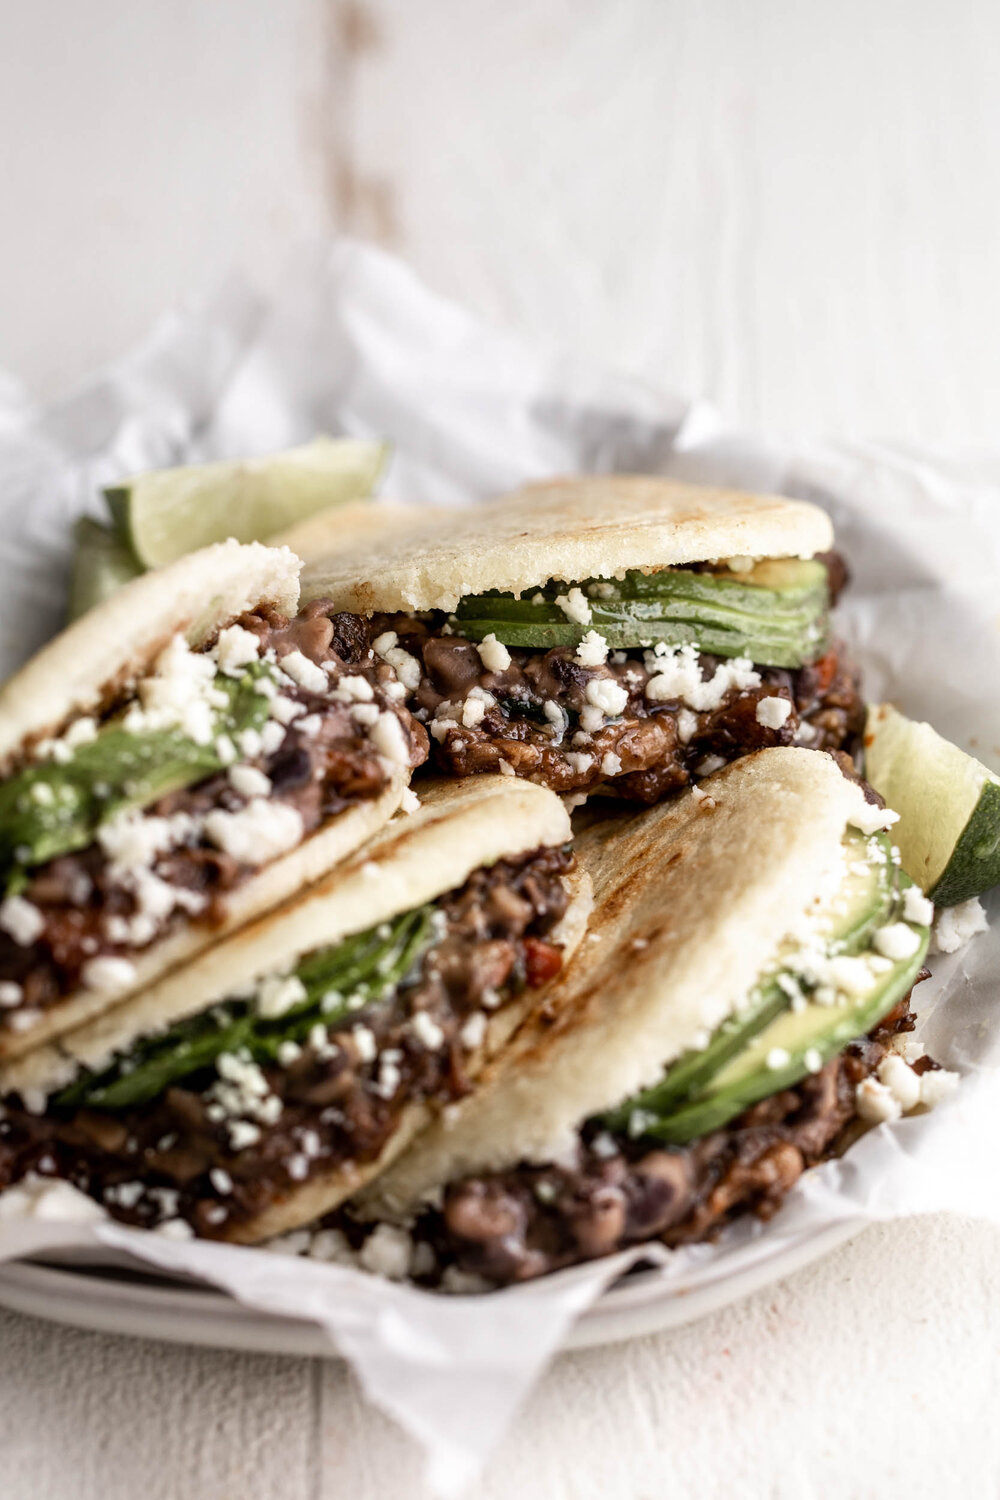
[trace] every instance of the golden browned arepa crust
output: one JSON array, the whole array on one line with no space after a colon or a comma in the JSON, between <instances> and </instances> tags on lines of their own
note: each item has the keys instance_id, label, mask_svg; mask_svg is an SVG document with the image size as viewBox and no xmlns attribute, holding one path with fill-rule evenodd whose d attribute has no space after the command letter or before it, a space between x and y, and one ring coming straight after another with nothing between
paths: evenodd
<instances>
[{"instance_id":1,"label":"golden browned arepa crust","mask_svg":"<svg viewBox=\"0 0 1000 1500\"><path fill-rule=\"evenodd\" d=\"M509 496L427 519L388 535L380 533L309 564L303 575L304 598L330 597L336 609L362 614L384 611L454 610L461 598L493 590L520 594L554 579L570 582L730 557L809 557L830 548L834 536L826 513L810 503L780 497L703 487L657 477L611 475L550 480L530 485Z\"/></svg>"},{"instance_id":2,"label":"golden browned arepa crust","mask_svg":"<svg viewBox=\"0 0 1000 1500\"><path fill-rule=\"evenodd\" d=\"M290 550L230 540L198 551L166 567L134 579L60 633L0 688L0 776L6 775L38 740L59 734L73 718L103 710L128 691L173 637L180 632L195 647L250 610L270 605L283 614L294 615L298 607L300 561Z\"/></svg>"},{"instance_id":3,"label":"golden browned arepa crust","mask_svg":"<svg viewBox=\"0 0 1000 1500\"><path fill-rule=\"evenodd\" d=\"M803 748L778 748L760 751L726 767L693 792L644 812L592 823L577 839L578 860L593 882L594 909L587 937L570 964L480 1082L475 1095L441 1118L378 1184L373 1211L390 1213L408 1207L444 1183L475 1172L504 1169L524 1160L557 1160L582 1122L656 1082L666 1065L732 1014L839 865L844 827L865 808L862 789L845 778L832 758Z\"/></svg>"},{"instance_id":4,"label":"golden browned arepa crust","mask_svg":"<svg viewBox=\"0 0 1000 1500\"><path fill-rule=\"evenodd\" d=\"M569 817L559 799L544 787L511 778L479 777L466 782L425 783L421 787L421 806L415 813L397 817L335 869L303 890L304 880L297 880L291 898L165 975L108 1014L95 1019L0 1070L0 1094L29 1088L48 1093L64 1085L81 1065L97 1069L139 1037L200 1012L265 975L297 961L304 953L335 943L421 905L462 884L475 869L543 845L560 845L570 838Z\"/></svg>"}]
</instances>

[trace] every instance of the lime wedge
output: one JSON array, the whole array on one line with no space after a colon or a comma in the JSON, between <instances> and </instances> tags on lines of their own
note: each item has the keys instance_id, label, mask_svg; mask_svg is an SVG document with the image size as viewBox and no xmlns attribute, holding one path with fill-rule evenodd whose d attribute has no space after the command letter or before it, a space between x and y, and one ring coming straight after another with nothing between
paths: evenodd
<instances>
[{"instance_id":1,"label":"lime wedge","mask_svg":"<svg viewBox=\"0 0 1000 1500\"><path fill-rule=\"evenodd\" d=\"M85 516L77 521L74 528L75 549L72 566L67 619L73 621L143 571L128 545L109 528Z\"/></svg>"},{"instance_id":2,"label":"lime wedge","mask_svg":"<svg viewBox=\"0 0 1000 1500\"><path fill-rule=\"evenodd\" d=\"M320 437L309 443L280 453L234 462L222 462L147 472L104 492L117 529L145 567L159 567L201 547L233 537L243 542L265 539L328 507L368 497L383 468L387 453L386 444Z\"/></svg>"},{"instance_id":3,"label":"lime wedge","mask_svg":"<svg viewBox=\"0 0 1000 1500\"><path fill-rule=\"evenodd\" d=\"M865 735L867 779L901 819L890 831L900 850L904 869L939 906L957 905L1000 883L1000 777L941 736L927 723L910 721L888 704L870 707Z\"/></svg>"}]
</instances>

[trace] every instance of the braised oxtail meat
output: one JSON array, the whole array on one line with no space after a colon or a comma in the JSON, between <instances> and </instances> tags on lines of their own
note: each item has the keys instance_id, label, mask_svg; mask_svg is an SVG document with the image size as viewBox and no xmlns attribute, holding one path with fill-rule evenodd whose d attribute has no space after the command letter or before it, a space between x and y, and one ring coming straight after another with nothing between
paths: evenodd
<instances>
[{"instance_id":1,"label":"braised oxtail meat","mask_svg":"<svg viewBox=\"0 0 1000 1500\"><path fill-rule=\"evenodd\" d=\"M223 1237L317 1174L377 1159L408 1106L426 1100L440 1107L469 1091L468 1063L487 1044L489 1021L507 1000L548 981L560 968L563 954L555 931L568 906L565 876L574 859L569 850L544 849L476 871L464 885L436 902L430 940L415 968L381 999L311 1029L305 1042L282 1045L275 1060L259 1064L236 1055L176 1082L148 1103L116 1110L35 1105L33 1114L17 1096L6 1098L0 1125L0 1190L33 1172L70 1181L127 1223L148 1227L180 1217L201 1235Z\"/></svg>"}]
</instances>

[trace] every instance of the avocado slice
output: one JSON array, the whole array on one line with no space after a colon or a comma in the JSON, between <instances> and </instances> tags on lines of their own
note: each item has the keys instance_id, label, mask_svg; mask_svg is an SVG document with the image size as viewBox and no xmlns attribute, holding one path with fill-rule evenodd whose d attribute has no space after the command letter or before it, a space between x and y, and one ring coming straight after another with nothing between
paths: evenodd
<instances>
[{"instance_id":1,"label":"avocado slice","mask_svg":"<svg viewBox=\"0 0 1000 1500\"><path fill-rule=\"evenodd\" d=\"M215 687L225 694L227 704L217 710L216 735L207 745L197 744L178 730L131 732L115 719L102 726L93 740L77 746L67 762L49 761L32 766L0 785L0 887L8 893L24 887L29 870L92 843L101 824L121 810L144 807L173 791L204 779L224 766L217 747L218 737L261 728L268 718L269 700L256 690L256 681L268 672L265 665L253 664L238 678L216 677Z\"/></svg>"},{"instance_id":2,"label":"avocado slice","mask_svg":"<svg viewBox=\"0 0 1000 1500\"><path fill-rule=\"evenodd\" d=\"M719 1070L704 1091L675 1111L645 1124L642 1133L669 1144L684 1144L719 1128L757 1102L795 1084L837 1055L847 1044L869 1031L890 1011L913 984L926 955L930 929L920 927L921 943L913 957L896 962L877 984L861 998L841 1005L821 1005L812 1001L799 1011L786 1010L755 1036L726 1066Z\"/></svg>"},{"instance_id":3,"label":"avocado slice","mask_svg":"<svg viewBox=\"0 0 1000 1500\"><path fill-rule=\"evenodd\" d=\"M264 1017L250 1000L230 1001L170 1026L164 1033L139 1039L98 1073L86 1071L51 1101L58 1110L84 1106L109 1111L132 1107L154 1100L169 1086L214 1065L220 1054L241 1051L258 1063L275 1063L283 1042L305 1043L317 1023L330 1030L348 1014L354 1015L389 998L434 940L433 904L401 914L388 923L306 956L293 974L302 984L302 997L276 1018Z\"/></svg>"},{"instance_id":4,"label":"avocado slice","mask_svg":"<svg viewBox=\"0 0 1000 1500\"><path fill-rule=\"evenodd\" d=\"M580 585L590 619L573 620L556 601L572 586L554 581L527 597L491 592L461 599L454 615L464 635L476 641L491 633L507 646L545 649L579 644L589 629L601 634L612 648L635 648L658 640L673 645L697 644L704 651L726 657L746 657L763 665L796 668L822 655L827 643L828 580L826 566L818 560L768 559L744 574L671 568L648 573L629 571L622 580L587 580Z\"/></svg>"},{"instance_id":5,"label":"avocado slice","mask_svg":"<svg viewBox=\"0 0 1000 1500\"><path fill-rule=\"evenodd\" d=\"M752 991L747 1004L720 1024L704 1049L692 1049L681 1055L669 1068L662 1080L605 1117L606 1127L618 1131L629 1131L633 1115L665 1117L710 1084L727 1063L748 1048L754 1038L785 1012L797 987L781 975L766 978ZM867 837L854 829L847 829L843 840L847 871L827 927L827 945L829 954L856 954L869 947L873 931L887 921L896 903L890 839L882 832Z\"/></svg>"}]
</instances>

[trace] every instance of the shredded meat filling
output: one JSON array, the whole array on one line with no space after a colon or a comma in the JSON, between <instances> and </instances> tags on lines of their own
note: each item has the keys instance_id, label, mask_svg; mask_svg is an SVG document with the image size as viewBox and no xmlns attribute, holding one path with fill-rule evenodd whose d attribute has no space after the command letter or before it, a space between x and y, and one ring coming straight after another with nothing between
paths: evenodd
<instances>
[{"instance_id":1,"label":"shredded meat filling","mask_svg":"<svg viewBox=\"0 0 1000 1500\"><path fill-rule=\"evenodd\" d=\"M200 921L217 922L223 914L226 895L249 879L259 866L237 860L196 833L156 859L155 873L183 896L172 911L142 919L141 940L136 940L137 895L120 880L99 843L55 859L37 870L23 894L39 911L44 924L35 942L24 946L0 930L0 979L20 986L21 1000L0 1012L0 1029L9 1028L55 1004L78 987L84 965L97 956L131 957L195 914ZM270 779L269 799L295 809L301 820L303 838L346 807L381 795L390 774L375 747L351 717L350 705L295 685L285 685L281 693L301 704L312 733L306 733L293 718L277 748L253 762ZM396 686L392 667L373 659L347 666L333 648L333 625L321 602L310 605L294 620L268 610L247 614L238 623L261 638L261 652L272 648L279 659L296 649L318 665L331 663L330 688L335 689L340 676L363 677L369 684L378 710L394 714L403 732L411 766L420 765L427 755L427 732L386 688ZM175 791L143 810L150 816L168 818L179 813L196 818L215 809L237 813L247 802L223 771L194 786Z\"/></svg>"},{"instance_id":2,"label":"shredded meat filling","mask_svg":"<svg viewBox=\"0 0 1000 1500\"><path fill-rule=\"evenodd\" d=\"M514 1170L466 1179L448 1186L440 1209L428 1210L413 1230L415 1239L431 1245L435 1270L427 1278L436 1284L448 1266L499 1286L523 1280L654 1239L671 1247L714 1238L734 1217L747 1212L770 1219L804 1170L838 1153L857 1130L856 1085L876 1071L896 1033L913 1030L908 996L866 1037L854 1043L813 1076L756 1104L729 1125L682 1148L668 1148L609 1134L592 1125L582 1132L576 1165L520 1166ZM356 1241L365 1231L342 1212L334 1221ZM936 1066L926 1058L917 1064L917 1071Z\"/></svg>"},{"instance_id":3,"label":"shredded meat filling","mask_svg":"<svg viewBox=\"0 0 1000 1500\"><path fill-rule=\"evenodd\" d=\"M508 996L547 982L561 967L562 951L553 933L569 904L564 878L573 861L568 850L545 849L475 872L464 886L440 899L441 927L413 975L389 996L324 1028L287 1063L262 1066L268 1097L276 1100L273 1123L259 1123L261 1110L245 1122L217 1116L218 1076L213 1068L173 1086L151 1104L113 1112L82 1108L70 1114L27 1112L16 1097L7 1099L0 1125L0 1190L31 1172L68 1179L125 1222L150 1227L163 1219L184 1218L199 1235L221 1237L291 1192L315 1173L376 1158L394 1131L407 1104L425 1099L444 1104L469 1090L469 1060L478 1053L488 1020Z\"/></svg>"},{"instance_id":4,"label":"shredded meat filling","mask_svg":"<svg viewBox=\"0 0 1000 1500\"><path fill-rule=\"evenodd\" d=\"M680 700L650 701L645 692L656 670L640 651L611 653L601 666L581 666L571 646L544 651L511 648L509 667L488 670L475 643L441 631L442 620L421 621L402 614L374 616L369 622L348 614L332 615L334 641L347 660L364 661L373 642L394 638L391 655L404 651L414 664L409 706L431 734L431 763L446 775L463 776L486 772L514 774L543 783L561 794L605 791L646 804L655 803L729 761L762 748L795 743L816 749L854 752L859 746L865 718L858 673L839 642L817 661L795 671L759 666L759 685L728 688L717 707L695 713ZM613 704L626 694L620 712L604 716L594 711L595 681L608 683ZM758 717L761 701L776 697L788 703L787 717L775 727L768 712ZM710 681L723 660L704 653L698 658L703 678Z\"/></svg>"}]
</instances>

